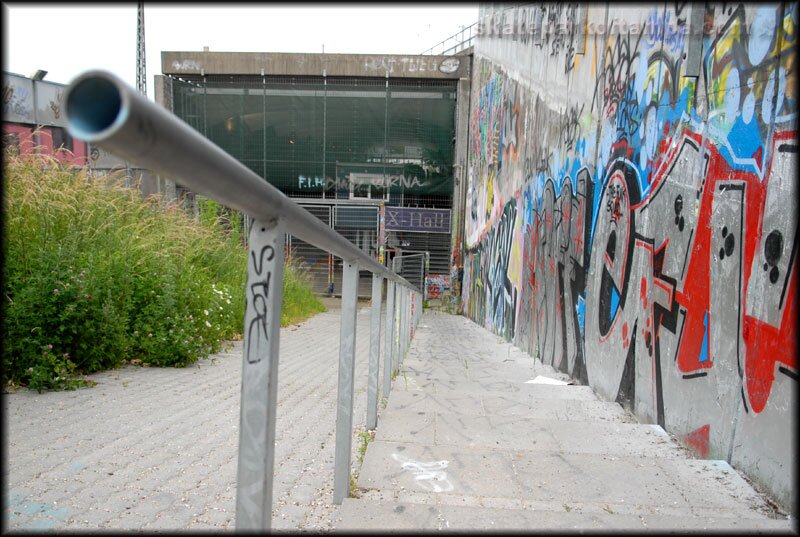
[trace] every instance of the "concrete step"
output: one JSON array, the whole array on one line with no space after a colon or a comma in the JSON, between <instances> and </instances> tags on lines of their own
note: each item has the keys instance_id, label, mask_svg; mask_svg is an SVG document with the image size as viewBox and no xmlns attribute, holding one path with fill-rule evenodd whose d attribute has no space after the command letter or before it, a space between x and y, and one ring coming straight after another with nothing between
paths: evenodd
<instances>
[{"instance_id":1,"label":"concrete step","mask_svg":"<svg viewBox=\"0 0 800 537\"><path fill-rule=\"evenodd\" d=\"M592 413L585 411L575 414L573 420L543 419L532 417L487 415L479 416L432 412L397 411L386 416L377 427L376 440L457 446L475 448L584 453L662 457L687 457L687 451L676 443L671 438L660 426L619 421L599 421ZM562 404L574 402L553 400L548 402Z\"/></svg>"},{"instance_id":2,"label":"concrete step","mask_svg":"<svg viewBox=\"0 0 800 537\"><path fill-rule=\"evenodd\" d=\"M536 384L520 384L517 391L480 391L476 388L471 390L467 387L440 390L438 385L434 394L428 389L409 389L405 391L398 389L393 389L388 399L387 414L402 410L431 412L431 411L481 415L499 413L516 414L535 407L545 400L571 400L601 402L589 386L579 386L575 385L559 386ZM396 386L408 387L405 380L398 378L395 382Z\"/></svg>"},{"instance_id":3,"label":"concrete step","mask_svg":"<svg viewBox=\"0 0 800 537\"><path fill-rule=\"evenodd\" d=\"M530 357L513 358L501 356L494 360L480 360L468 357L424 356L413 356L409 355L404 359L401 369L409 374L424 376L432 380L445 381L454 379L465 380L485 379L490 380L502 380L510 382L517 382L530 379L537 375L543 375L566 379L570 377L548 365L544 365Z\"/></svg>"},{"instance_id":4,"label":"concrete step","mask_svg":"<svg viewBox=\"0 0 800 537\"><path fill-rule=\"evenodd\" d=\"M763 518L770 509L765 500L734 470L724 461L675 459L667 457L618 456L583 453L570 453L505 449L486 449L461 446L444 446L376 440L369 445L357 482L358 488L397 494L415 493L439 502L444 498L458 499L464 497L478 498L485 507L488 498L506 502L525 498L525 507L550 509L565 502L590 505L608 505L614 512L637 515L643 512L654 512L670 516L693 515L707 517L727 516L745 518Z\"/></svg>"},{"instance_id":5,"label":"concrete step","mask_svg":"<svg viewBox=\"0 0 800 537\"><path fill-rule=\"evenodd\" d=\"M522 403L500 396L485 396L480 399L481 407L454 406L457 412L439 411L444 414L452 414L480 416L515 417L526 419L569 421L587 421L629 423L638 423L632 414L615 402L567 399L541 399ZM420 400L404 394L394 393L390 398L393 411L382 413L378 424L378 433L399 426L412 414L422 416L434 413L434 410L422 410L422 408L435 406L435 402ZM471 408L473 413L467 412Z\"/></svg>"},{"instance_id":6,"label":"concrete step","mask_svg":"<svg viewBox=\"0 0 800 537\"><path fill-rule=\"evenodd\" d=\"M569 381L568 377L562 373L550 373L546 375L541 373L520 375L513 381L499 379L495 378L479 379L463 376L454 375L437 377L422 373L410 373L406 371L401 371L392 387L392 391L427 391L433 393L473 393L487 391L492 393L503 394L523 391L526 392L531 390L531 384L524 381L536 379L540 375L553 379L564 381Z\"/></svg>"},{"instance_id":7,"label":"concrete step","mask_svg":"<svg viewBox=\"0 0 800 537\"><path fill-rule=\"evenodd\" d=\"M687 515L673 516L647 512L632 514L615 513L611 507L605 506L602 511L584 510L585 506L565 502L556 509L512 508L483 507L441 504L422 504L403 501L386 501L346 498L340 510L338 520L334 525L334 531L371 530L401 530L426 531L455 530L631 530L724 531L746 531L759 534L764 533L797 531L787 519Z\"/></svg>"}]
</instances>

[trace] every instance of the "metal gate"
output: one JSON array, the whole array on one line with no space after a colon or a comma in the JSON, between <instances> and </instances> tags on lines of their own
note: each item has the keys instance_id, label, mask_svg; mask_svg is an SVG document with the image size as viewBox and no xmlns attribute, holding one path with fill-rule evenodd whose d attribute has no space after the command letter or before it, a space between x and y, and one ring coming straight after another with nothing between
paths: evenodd
<instances>
[{"instance_id":1,"label":"metal gate","mask_svg":"<svg viewBox=\"0 0 800 537\"><path fill-rule=\"evenodd\" d=\"M427 275L426 265L429 257L429 252L424 252L403 250L395 253L395 259L399 259L399 265L396 272L408 281L423 291L425 287L425 279Z\"/></svg>"},{"instance_id":2,"label":"metal gate","mask_svg":"<svg viewBox=\"0 0 800 537\"><path fill-rule=\"evenodd\" d=\"M328 292L331 279L333 255L292 236L287 236L290 255L300 262L302 267L307 270L311 278L312 287L315 293L324 294ZM304 208L317 218L331 227L333 219L332 207L327 205L305 205Z\"/></svg>"},{"instance_id":3,"label":"metal gate","mask_svg":"<svg viewBox=\"0 0 800 537\"><path fill-rule=\"evenodd\" d=\"M378 258L379 238L379 207L374 205L364 206L345 204L330 205L324 204L302 204L304 208L350 241L372 258ZM343 268L341 259L293 237L288 237L290 250L302 263L311 276L314 291L321 294L331 293L337 295L341 293ZM358 297L371 297L371 277L370 271L359 271Z\"/></svg>"}]
</instances>

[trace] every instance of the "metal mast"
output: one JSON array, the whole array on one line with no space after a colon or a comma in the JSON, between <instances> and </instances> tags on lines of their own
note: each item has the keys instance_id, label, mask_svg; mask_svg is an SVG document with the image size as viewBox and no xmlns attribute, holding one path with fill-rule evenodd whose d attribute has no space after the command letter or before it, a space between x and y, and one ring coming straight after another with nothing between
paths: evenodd
<instances>
[{"instance_id":1,"label":"metal mast","mask_svg":"<svg viewBox=\"0 0 800 537\"><path fill-rule=\"evenodd\" d=\"M138 2L137 33L137 40L136 79L137 89L142 95L146 96L146 65L145 42L145 30L144 9L143 2Z\"/></svg>"}]
</instances>

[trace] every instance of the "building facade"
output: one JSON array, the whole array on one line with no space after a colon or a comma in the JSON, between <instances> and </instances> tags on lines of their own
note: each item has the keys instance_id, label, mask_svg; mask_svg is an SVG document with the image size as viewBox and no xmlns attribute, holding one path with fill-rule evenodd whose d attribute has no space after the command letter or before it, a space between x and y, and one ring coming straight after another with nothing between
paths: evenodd
<instances>
[{"instance_id":1,"label":"building facade","mask_svg":"<svg viewBox=\"0 0 800 537\"><path fill-rule=\"evenodd\" d=\"M205 52L162 52L162 76L158 78L157 99L180 118L372 256L387 264L398 252L409 258L402 273L422 288L425 282L414 260L428 259L427 272L432 283L450 278L454 247L456 184L464 165L459 166L456 141L459 124L466 131L466 116L458 117L458 99L468 100L469 57L243 53ZM340 290L341 259L291 237L288 245L312 273L317 292ZM370 295L370 284L365 272L360 285L360 294ZM177 184L177 195L188 194Z\"/></svg>"},{"instance_id":2,"label":"building facade","mask_svg":"<svg viewBox=\"0 0 800 537\"><path fill-rule=\"evenodd\" d=\"M50 155L63 164L82 166L90 162L90 150L87 144L79 140L74 140L67 131L62 99L66 85L42 80L37 80L8 72L3 72L3 123L2 128L4 149L9 147L23 155L36 153Z\"/></svg>"},{"instance_id":3,"label":"building facade","mask_svg":"<svg viewBox=\"0 0 800 537\"><path fill-rule=\"evenodd\" d=\"M164 182L148 170L135 168L122 159L94 145L74 138L69 134L63 106L63 96L67 85L49 81L39 80L8 72L3 72L3 103L2 144L4 150L9 149L23 155L37 154L51 156L64 165L89 168L90 173L104 175L121 173L129 185L137 185L144 197L164 191Z\"/></svg>"}]
</instances>

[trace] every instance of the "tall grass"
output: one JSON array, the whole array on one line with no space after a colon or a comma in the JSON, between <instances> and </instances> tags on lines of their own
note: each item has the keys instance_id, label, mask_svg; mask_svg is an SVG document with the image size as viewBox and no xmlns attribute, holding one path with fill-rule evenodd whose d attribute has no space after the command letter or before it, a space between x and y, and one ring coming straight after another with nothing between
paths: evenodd
<instances>
[{"instance_id":1,"label":"tall grass","mask_svg":"<svg viewBox=\"0 0 800 537\"><path fill-rule=\"evenodd\" d=\"M308 272L300 260L289 254L284 264L281 315L281 326L286 326L300 322L317 313L324 312L326 308L312 290Z\"/></svg>"},{"instance_id":2,"label":"tall grass","mask_svg":"<svg viewBox=\"0 0 800 537\"><path fill-rule=\"evenodd\" d=\"M19 383L39 390L71 388L85 384L80 375L114 367L133 359L157 366L184 366L221 349L224 342L241 334L245 304L246 254L239 235L225 232L218 218L194 219L178 206L153 197L143 200L136 189L129 189L107 178L93 179L83 170L65 167L45 157L4 156L5 195L3 201L4 226L3 367L4 383ZM303 297L299 309L293 304L285 308L295 321L319 310L320 302L312 295ZM296 273L298 265L286 267L284 302L294 294L286 289L298 285L302 290L304 276Z\"/></svg>"}]
</instances>

